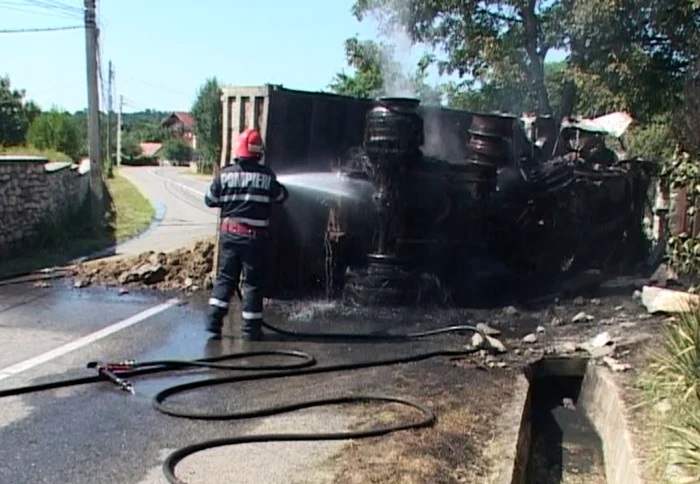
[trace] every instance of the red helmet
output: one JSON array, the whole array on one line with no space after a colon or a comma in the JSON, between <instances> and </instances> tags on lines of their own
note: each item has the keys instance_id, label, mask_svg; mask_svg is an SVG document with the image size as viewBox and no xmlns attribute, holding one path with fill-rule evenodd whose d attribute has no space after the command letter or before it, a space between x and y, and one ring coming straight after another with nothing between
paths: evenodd
<instances>
[{"instance_id":1,"label":"red helmet","mask_svg":"<svg viewBox=\"0 0 700 484\"><path fill-rule=\"evenodd\" d=\"M235 151L234 158L247 158L260 159L264 154L265 147L260 132L255 129L249 128L240 133Z\"/></svg>"}]
</instances>

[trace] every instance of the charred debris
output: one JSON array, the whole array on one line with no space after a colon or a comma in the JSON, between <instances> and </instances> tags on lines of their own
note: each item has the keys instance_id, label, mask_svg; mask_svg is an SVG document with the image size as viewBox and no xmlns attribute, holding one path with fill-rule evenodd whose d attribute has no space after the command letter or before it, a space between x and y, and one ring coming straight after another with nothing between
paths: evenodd
<instances>
[{"instance_id":1,"label":"charred debris","mask_svg":"<svg viewBox=\"0 0 700 484\"><path fill-rule=\"evenodd\" d=\"M535 298L554 292L566 281L584 274L606 274L638 270L647 255L649 242L643 230L648 192L655 168L653 163L627 156L619 139L631 120L619 113L605 117L601 122L566 122L559 126L549 117L523 118L500 114L467 113L467 123L455 124L463 151L459 159L444 160L424 155L425 127L418 100L407 98L381 98L366 113L363 146L352 149L338 168L346 176L372 183L372 202L333 202L324 239L324 276L315 289L362 305L432 303L477 307ZM609 140L618 140L622 150L613 150Z\"/></svg>"}]
</instances>

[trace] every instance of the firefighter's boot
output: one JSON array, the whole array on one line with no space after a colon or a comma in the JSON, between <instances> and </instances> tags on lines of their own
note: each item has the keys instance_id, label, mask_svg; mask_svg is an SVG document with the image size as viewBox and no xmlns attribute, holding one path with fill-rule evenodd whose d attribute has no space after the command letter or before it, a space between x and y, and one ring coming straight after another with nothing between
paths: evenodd
<instances>
[{"instance_id":1,"label":"firefighter's boot","mask_svg":"<svg viewBox=\"0 0 700 484\"><path fill-rule=\"evenodd\" d=\"M225 316L227 312L225 309L211 305L207 319L207 323L206 330L216 336L221 336L222 331L223 327L223 321Z\"/></svg>"},{"instance_id":2,"label":"firefighter's boot","mask_svg":"<svg viewBox=\"0 0 700 484\"><path fill-rule=\"evenodd\" d=\"M242 339L246 341L259 341L263 340L264 335L262 329L262 319L243 319L241 331L242 335Z\"/></svg>"}]
</instances>

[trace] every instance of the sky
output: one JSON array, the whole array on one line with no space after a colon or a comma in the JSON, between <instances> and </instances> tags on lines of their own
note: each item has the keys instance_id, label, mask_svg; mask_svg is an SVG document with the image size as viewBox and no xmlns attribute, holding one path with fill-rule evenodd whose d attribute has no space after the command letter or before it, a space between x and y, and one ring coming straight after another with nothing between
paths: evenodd
<instances>
[{"instance_id":1,"label":"sky","mask_svg":"<svg viewBox=\"0 0 700 484\"><path fill-rule=\"evenodd\" d=\"M189 111L199 88L207 78L216 77L222 85L248 85L281 84L288 88L315 91L326 89L336 73L347 68L343 45L346 39L357 34L364 39L377 39L379 26L372 19L358 22L350 12L354 0L258 0L254 2L233 0L97 0L100 25L100 62L104 92L107 93L108 61L113 63L116 107L119 97L124 96L124 112L152 109L167 111ZM13 87L25 90L28 97L45 109L55 107L72 111L84 109L87 103L85 33L83 29L59 31L10 33L5 30L82 26L82 0L0 0L0 74L9 76ZM419 48L409 50L400 42L401 56L407 65L421 57ZM430 81L437 82L438 78L435 73Z\"/></svg>"}]
</instances>

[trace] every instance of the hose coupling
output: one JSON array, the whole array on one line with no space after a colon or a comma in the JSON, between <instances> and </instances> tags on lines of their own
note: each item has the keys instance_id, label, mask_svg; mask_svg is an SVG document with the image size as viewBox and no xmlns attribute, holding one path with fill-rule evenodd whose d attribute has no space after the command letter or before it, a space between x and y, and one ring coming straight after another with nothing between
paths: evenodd
<instances>
[{"instance_id":1,"label":"hose coupling","mask_svg":"<svg viewBox=\"0 0 700 484\"><path fill-rule=\"evenodd\" d=\"M92 368L100 370L105 370L116 373L132 371L136 364L136 360L125 360L115 363L107 363L96 361L92 361L87 363L87 368Z\"/></svg>"},{"instance_id":2,"label":"hose coupling","mask_svg":"<svg viewBox=\"0 0 700 484\"><path fill-rule=\"evenodd\" d=\"M124 360L117 363L110 363L106 364L105 369L112 372L125 372L132 371L136 364L136 360Z\"/></svg>"}]
</instances>

